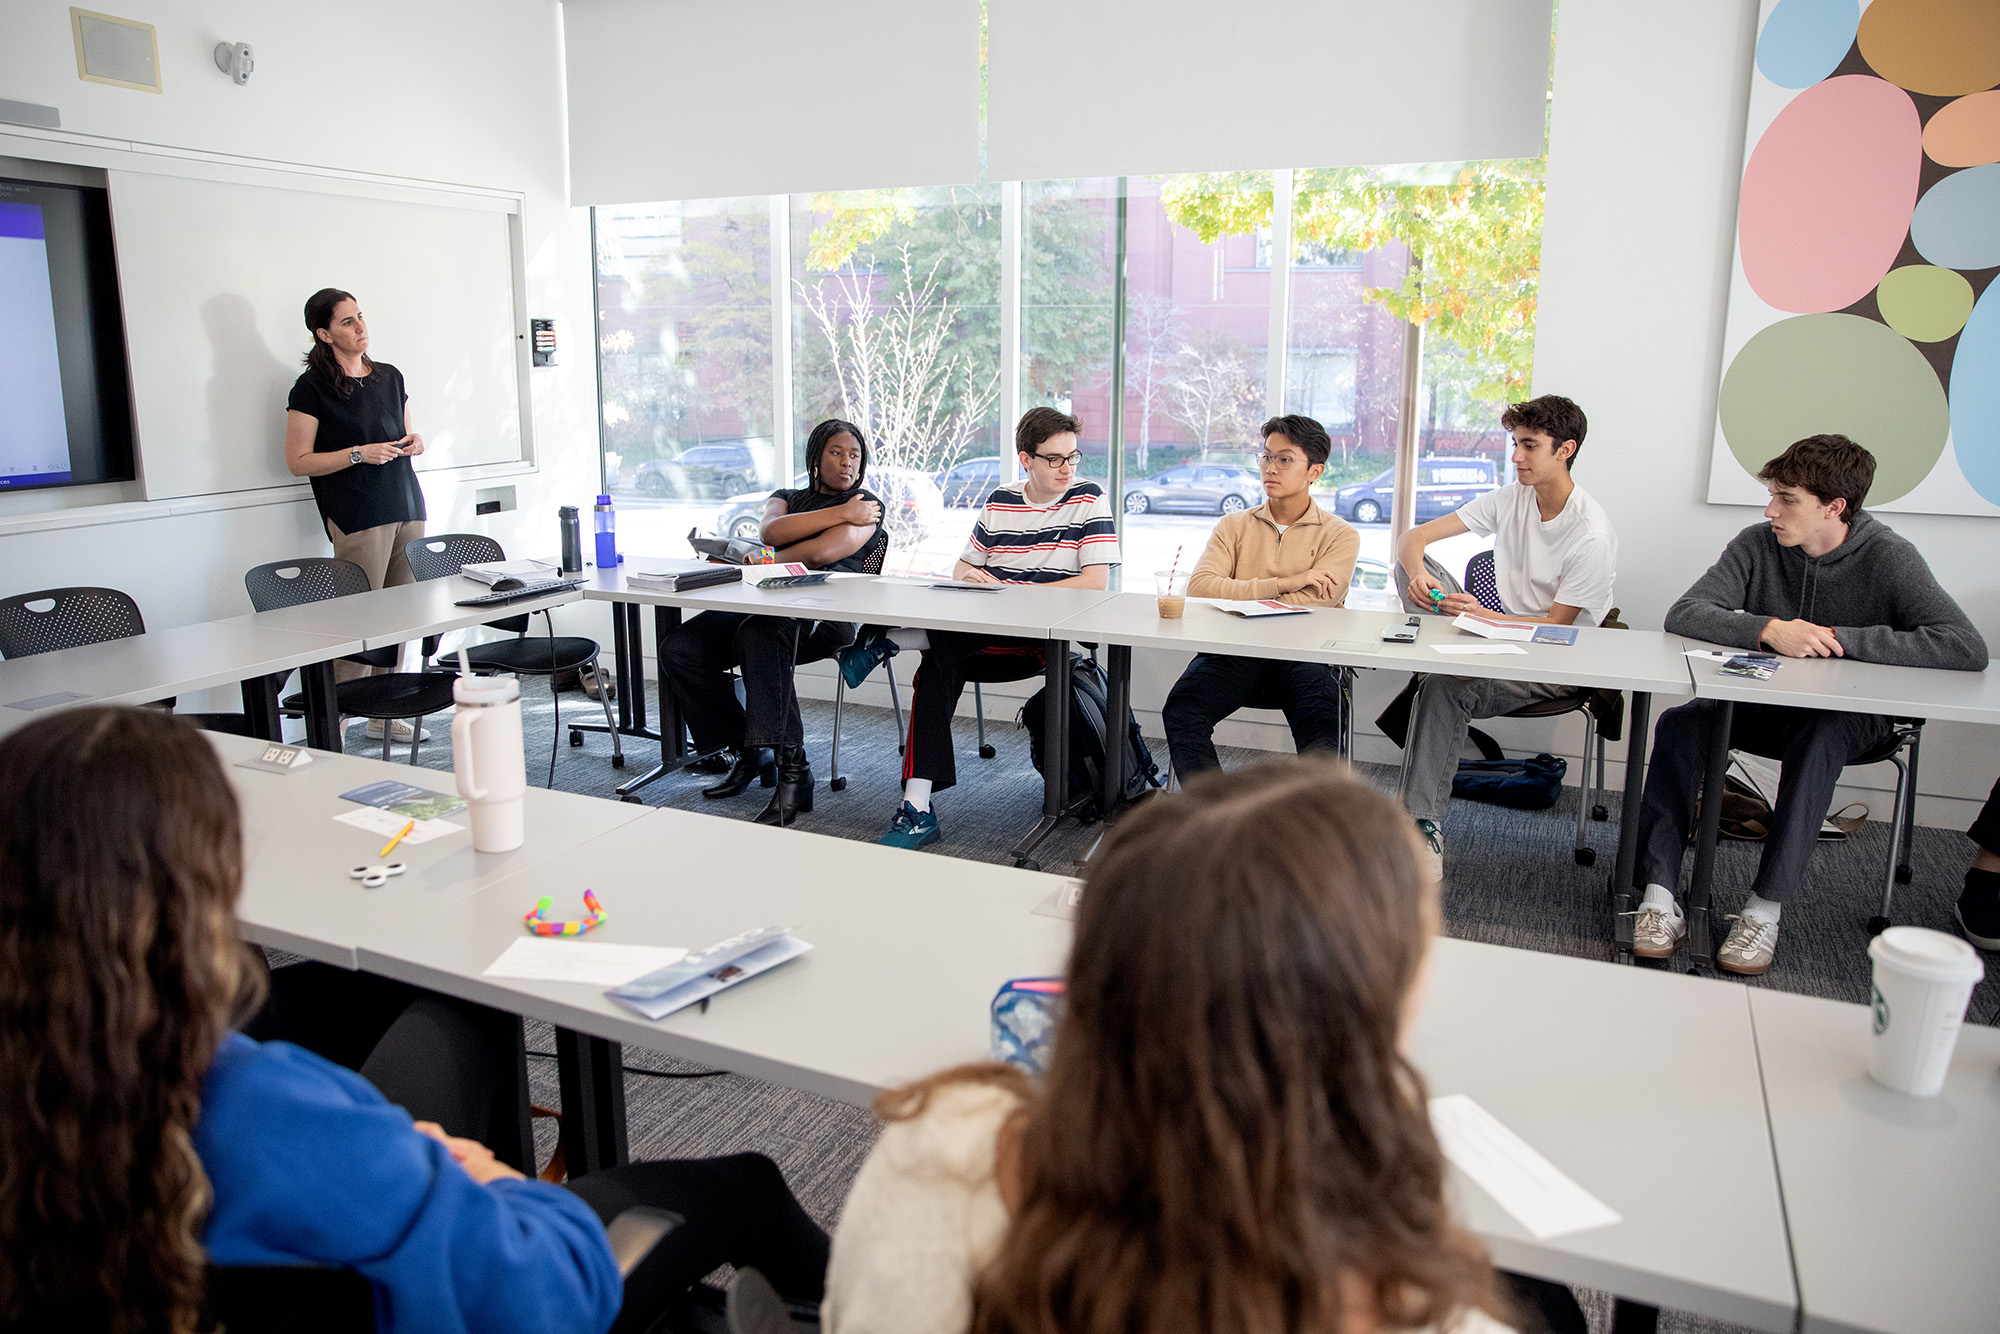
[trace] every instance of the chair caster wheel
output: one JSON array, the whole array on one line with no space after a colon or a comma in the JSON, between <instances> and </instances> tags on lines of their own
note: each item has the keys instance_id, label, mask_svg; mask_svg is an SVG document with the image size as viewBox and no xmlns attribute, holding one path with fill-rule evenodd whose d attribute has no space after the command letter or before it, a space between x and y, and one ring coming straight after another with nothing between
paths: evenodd
<instances>
[{"instance_id":1,"label":"chair caster wheel","mask_svg":"<svg viewBox=\"0 0 2000 1334\"><path fill-rule=\"evenodd\" d=\"M896 749L899 756L905 754L905 744L899 743Z\"/></svg>"},{"instance_id":2,"label":"chair caster wheel","mask_svg":"<svg viewBox=\"0 0 2000 1334\"><path fill-rule=\"evenodd\" d=\"M1032 859L1025 859L1016 863L1016 869L1038 872L1043 869L1040 863Z\"/></svg>"},{"instance_id":3,"label":"chair caster wheel","mask_svg":"<svg viewBox=\"0 0 2000 1334\"><path fill-rule=\"evenodd\" d=\"M1596 860L1595 850L1587 847L1575 849L1573 855L1576 864L1583 867L1590 867L1594 865Z\"/></svg>"},{"instance_id":4,"label":"chair caster wheel","mask_svg":"<svg viewBox=\"0 0 2000 1334\"><path fill-rule=\"evenodd\" d=\"M626 763L625 758L621 755L615 754L612 758L612 767L619 769L624 768Z\"/></svg>"},{"instance_id":5,"label":"chair caster wheel","mask_svg":"<svg viewBox=\"0 0 2000 1334\"><path fill-rule=\"evenodd\" d=\"M1602 805L1593 805L1591 812L1591 820L1598 822L1604 822L1608 821L1608 809Z\"/></svg>"},{"instance_id":6,"label":"chair caster wheel","mask_svg":"<svg viewBox=\"0 0 2000 1334\"><path fill-rule=\"evenodd\" d=\"M989 760L995 758L997 754L997 750L992 745L983 745L978 748L978 753L980 758Z\"/></svg>"},{"instance_id":7,"label":"chair caster wheel","mask_svg":"<svg viewBox=\"0 0 2000 1334\"><path fill-rule=\"evenodd\" d=\"M829 779L829 787L831 791L838 792L846 790L848 779L844 776L840 776Z\"/></svg>"},{"instance_id":8,"label":"chair caster wheel","mask_svg":"<svg viewBox=\"0 0 2000 1334\"><path fill-rule=\"evenodd\" d=\"M1899 884L1910 884L1913 877L1912 868L1908 866L1898 866L1894 875L1895 881Z\"/></svg>"},{"instance_id":9,"label":"chair caster wheel","mask_svg":"<svg viewBox=\"0 0 2000 1334\"><path fill-rule=\"evenodd\" d=\"M1871 937L1879 934L1891 926L1891 919L1885 916L1872 916L1868 919L1867 928Z\"/></svg>"},{"instance_id":10,"label":"chair caster wheel","mask_svg":"<svg viewBox=\"0 0 2000 1334\"><path fill-rule=\"evenodd\" d=\"M569 731L569 745L574 748L579 748L583 745L583 741L581 732L576 730Z\"/></svg>"}]
</instances>

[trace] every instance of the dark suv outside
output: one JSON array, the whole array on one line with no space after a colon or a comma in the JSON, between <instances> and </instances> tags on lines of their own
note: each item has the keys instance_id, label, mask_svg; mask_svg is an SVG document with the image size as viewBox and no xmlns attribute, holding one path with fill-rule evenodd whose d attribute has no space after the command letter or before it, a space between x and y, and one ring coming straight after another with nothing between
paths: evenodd
<instances>
[{"instance_id":1,"label":"dark suv outside","mask_svg":"<svg viewBox=\"0 0 2000 1334\"><path fill-rule=\"evenodd\" d=\"M1495 460L1482 457L1432 457L1419 459L1414 519L1418 524L1447 514L1498 486ZM1363 525L1387 521L1390 517L1395 482L1393 467L1367 482L1337 488L1331 508L1341 517Z\"/></svg>"},{"instance_id":2,"label":"dark suv outside","mask_svg":"<svg viewBox=\"0 0 2000 1334\"><path fill-rule=\"evenodd\" d=\"M758 483L755 457L746 441L705 443L689 447L673 459L648 461L637 466L633 483L642 495L654 498L687 497L729 497L749 489Z\"/></svg>"}]
</instances>

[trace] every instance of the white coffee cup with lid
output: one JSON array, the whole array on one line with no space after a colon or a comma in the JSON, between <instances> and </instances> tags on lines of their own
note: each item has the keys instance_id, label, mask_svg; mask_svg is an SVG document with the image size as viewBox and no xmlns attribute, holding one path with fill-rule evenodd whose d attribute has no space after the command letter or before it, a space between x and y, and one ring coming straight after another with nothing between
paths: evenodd
<instances>
[{"instance_id":1,"label":"white coffee cup with lid","mask_svg":"<svg viewBox=\"0 0 2000 1334\"><path fill-rule=\"evenodd\" d=\"M1873 1039L1869 1066L1871 1078L1891 1089L1918 1097L1933 1097L1941 1091L1972 990L1984 975L1983 965L1970 945L1954 936L1920 927L1893 927L1876 936L1868 948L1873 964L1871 996Z\"/></svg>"}]
</instances>

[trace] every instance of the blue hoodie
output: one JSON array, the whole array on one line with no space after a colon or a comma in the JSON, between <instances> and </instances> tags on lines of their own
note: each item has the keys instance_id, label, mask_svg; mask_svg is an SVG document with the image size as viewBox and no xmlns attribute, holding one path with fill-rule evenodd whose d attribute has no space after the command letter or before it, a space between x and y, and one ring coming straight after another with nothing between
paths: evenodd
<instances>
[{"instance_id":1,"label":"blue hoodie","mask_svg":"<svg viewBox=\"0 0 2000 1334\"><path fill-rule=\"evenodd\" d=\"M561 1188L528 1180L475 1184L443 1145L413 1130L411 1118L359 1076L287 1043L260 1044L235 1033L225 1039L206 1079L194 1143L212 1186L214 1201L203 1241L218 1266L330 1262L356 1269L374 1285L378 1326L385 1334L504 1334L513 1330L552 1334L600 1334L614 1321L622 1300L622 1284L604 1228L588 1204Z\"/></svg>"}]
</instances>

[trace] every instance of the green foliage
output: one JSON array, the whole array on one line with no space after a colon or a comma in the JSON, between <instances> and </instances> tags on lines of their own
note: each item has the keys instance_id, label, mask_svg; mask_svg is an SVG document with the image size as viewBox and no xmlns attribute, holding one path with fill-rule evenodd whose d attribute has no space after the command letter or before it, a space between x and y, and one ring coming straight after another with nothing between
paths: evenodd
<instances>
[{"instance_id":1,"label":"green foliage","mask_svg":"<svg viewBox=\"0 0 2000 1334\"><path fill-rule=\"evenodd\" d=\"M1450 343L1452 352L1437 363L1452 388L1476 399L1499 403L1524 394L1531 376L1544 194L1543 158L1416 167L1352 167L1301 170L1294 177L1293 231L1296 239L1365 252L1401 243L1419 260L1399 286L1367 288L1367 298L1399 319L1427 325L1428 341ZM1161 191L1169 216L1208 244L1227 233L1252 233L1272 223L1273 193L1269 172L1237 172L1175 177Z\"/></svg>"}]
</instances>

